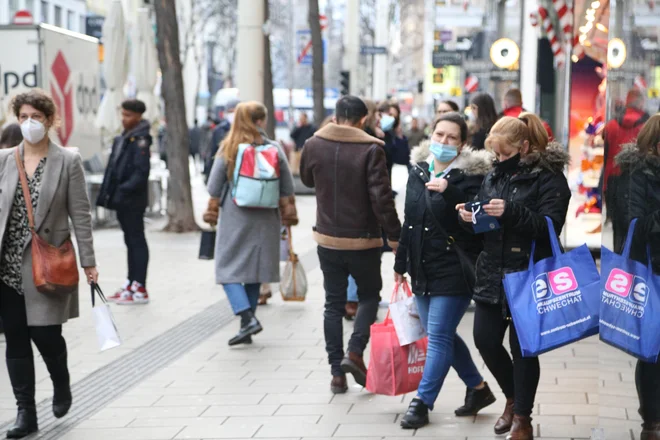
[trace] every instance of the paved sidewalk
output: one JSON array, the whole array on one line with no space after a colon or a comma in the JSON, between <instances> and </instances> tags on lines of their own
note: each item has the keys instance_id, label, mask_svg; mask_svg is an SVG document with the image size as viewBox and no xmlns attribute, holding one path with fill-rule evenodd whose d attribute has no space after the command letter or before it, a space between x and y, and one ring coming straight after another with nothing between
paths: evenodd
<instances>
[{"instance_id":1,"label":"paved sidewalk","mask_svg":"<svg viewBox=\"0 0 660 440\"><path fill-rule=\"evenodd\" d=\"M322 320L323 298L322 278L311 237L315 206L314 198L297 198L301 224L294 232L294 244L308 270L310 292L305 303L285 303L277 296L258 312L265 329L250 346L229 349L226 341L239 329L237 320L231 323L77 425L65 418L57 423L74 428L57 438L72 440L242 439L247 438L272 439L404 439L412 436L470 440L504 439L493 435L491 427L503 409L504 397L498 392L498 401L477 417L455 418L452 411L463 402L465 388L452 370L431 416L431 426L415 431L400 430L398 423L413 395L390 397L371 395L351 381L349 394L334 396L329 391L330 375L324 348ZM197 260L199 234L170 235L157 232L159 224L150 226L151 270L148 282L153 300L147 307L112 307L124 343L121 347L99 354L86 295L81 296L81 317L64 326L70 350L72 378L75 383L201 312L221 300L228 309L222 290L213 284L213 263ZM640 438L632 358L604 346L591 339L542 355L542 374L533 421L538 438L546 440L587 439L599 424L607 429L607 440L634 440ZM109 291L122 281L125 270L125 250L119 230L102 230L94 233L103 287ZM0 422L11 420L16 415L4 365L0 369ZM484 366L471 340L473 313L467 313L459 329L494 391L498 387ZM49 398L52 386L42 363L38 360L38 400ZM392 291L392 254L383 258L384 298ZM195 195L197 209L201 214L207 198L197 181ZM353 324L347 323L344 328L347 336Z\"/></svg>"}]
</instances>

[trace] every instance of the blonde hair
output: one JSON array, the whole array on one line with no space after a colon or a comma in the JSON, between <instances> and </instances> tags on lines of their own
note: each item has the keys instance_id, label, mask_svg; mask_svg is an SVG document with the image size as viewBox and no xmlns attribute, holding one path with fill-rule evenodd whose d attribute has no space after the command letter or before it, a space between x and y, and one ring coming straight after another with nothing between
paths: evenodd
<instances>
[{"instance_id":1,"label":"blonde hair","mask_svg":"<svg viewBox=\"0 0 660 440\"><path fill-rule=\"evenodd\" d=\"M233 176L239 144L246 143L261 143L263 139L255 122L265 119L267 116L267 110L265 106L259 102L253 101L238 104L235 110L235 114L234 121L226 138L222 142L217 157L223 157L227 167L227 175L230 180Z\"/></svg>"},{"instance_id":2,"label":"blonde hair","mask_svg":"<svg viewBox=\"0 0 660 440\"><path fill-rule=\"evenodd\" d=\"M637 139L637 145L640 153L645 154L658 156L658 151L657 146L660 139L660 114L656 114L647 121L639 133Z\"/></svg>"},{"instance_id":3,"label":"blonde hair","mask_svg":"<svg viewBox=\"0 0 660 440\"><path fill-rule=\"evenodd\" d=\"M524 112L517 118L505 116L495 123L491 129L485 143L487 148L492 150L492 144L501 142L522 149L524 141L529 141L529 150L524 154L529 154L535 152L544 152L549 142L549 138L546 130L540 118L532 113Z\"/></svg>"}]
</instances>

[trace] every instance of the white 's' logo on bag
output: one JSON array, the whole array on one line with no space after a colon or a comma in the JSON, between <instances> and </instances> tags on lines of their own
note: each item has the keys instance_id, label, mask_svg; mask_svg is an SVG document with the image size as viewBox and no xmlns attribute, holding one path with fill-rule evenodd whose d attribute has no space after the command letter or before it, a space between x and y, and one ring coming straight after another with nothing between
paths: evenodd
<instances>
[{"instance_id":1,"label":"white 's' logo on bag","mask_svg":"<svg viewBox=\"0 0 660 440\"><path fill-rule=\"evenodd\" d=\"M547 276L546 274L542 274L536 277L533 287L534 297L537 302L549 296L550 292L548 287Z\"/></svg>"}]
</instances>

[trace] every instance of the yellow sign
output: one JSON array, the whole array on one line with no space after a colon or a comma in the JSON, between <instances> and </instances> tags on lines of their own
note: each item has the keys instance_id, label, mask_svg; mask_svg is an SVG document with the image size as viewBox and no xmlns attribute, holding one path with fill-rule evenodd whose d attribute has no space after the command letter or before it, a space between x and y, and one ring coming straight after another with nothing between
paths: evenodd
<instances>
[{"instance_id":1,"label":"yellow sign","mask_svg":"<svg viewBox=\"0 0 660 440\"><path fill-rule=\"evenodd\" d=\"M660 90L657 88L649 88L648 91L648 97L651 98L660 98Z\"/></svg>"},{"instance_id":2,"label":"yellow sign","mask_svg":"<svg viewBox=\"0 0 660 440\"><path fill-rule=\"evenodd\" d=\"M451 96L453 96L457 97L462 96L462 89L459 87L452 87L450 91Z\"/></svg>"},{"instance_id":3,"label":"yellow sign","mask_svg":"<svg viewBox=\"0 0 660 440\"><path fill-rule=\"evenodd\" d=\"M433 83L438 84L440 84L444 82L444 73L442 68L437 68L439 69L435 69L435 71L433 74Z\"/></svg>"}]
</instances>

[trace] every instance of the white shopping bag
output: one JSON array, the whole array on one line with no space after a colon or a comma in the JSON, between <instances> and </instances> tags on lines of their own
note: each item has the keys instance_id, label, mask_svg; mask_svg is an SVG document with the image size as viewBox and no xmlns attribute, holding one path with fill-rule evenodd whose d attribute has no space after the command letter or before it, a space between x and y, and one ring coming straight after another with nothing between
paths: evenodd
<instances>
[{"instance_id":1,"label":"white shopping bag","mask_svg":"<svg viewBox=\"0 0 660 440\"><path fill-rule=\"evenodd\" d=\"M393 296L396 302L392 302L389 306L389 314L394 326L400 346L409 345L425 337L426 333L420 319L415 300L406 281L400 285L396 285ZM399 299L398 295L400 288L404 294L403 299Z\"/></svg>"},{"instance_id":2,"label":"white shopping bag","mask_svg":"<svg viewBox=\"0 0 660 440\"><path fill-rule=\"evenodd\" d=\"M109 306L103 293L97 284L91 284L92 308L96 332L100 351L104 351L121 345L121 340ZM96 295L100 299L99 304L95 304Z\"/></svg>"}]
</instances>

